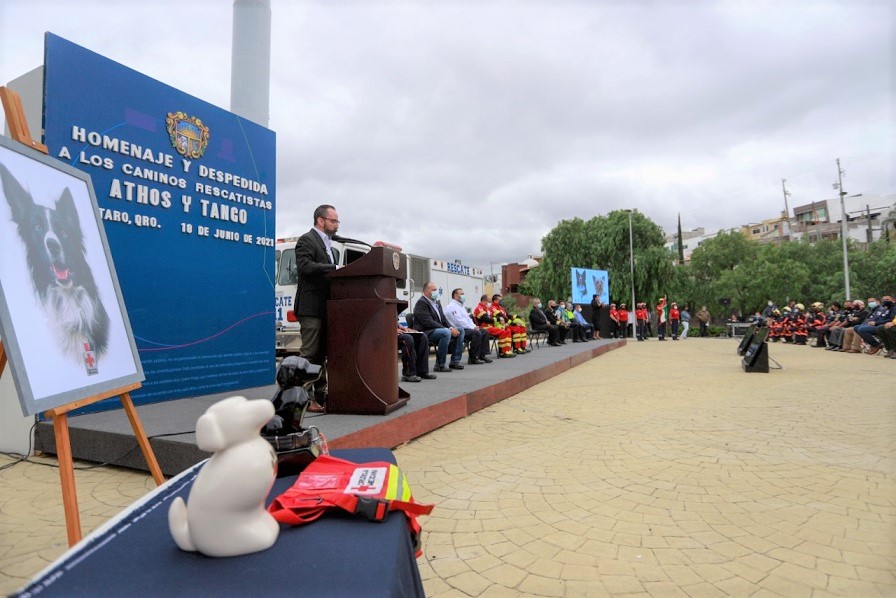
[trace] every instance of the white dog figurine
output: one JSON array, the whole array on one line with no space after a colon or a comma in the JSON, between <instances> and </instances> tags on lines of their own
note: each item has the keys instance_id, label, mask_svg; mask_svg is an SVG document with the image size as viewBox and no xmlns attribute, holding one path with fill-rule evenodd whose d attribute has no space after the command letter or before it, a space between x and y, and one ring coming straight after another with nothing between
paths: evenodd
<instances>
[{"instance_id":1,"label":"white dog figurine","mask_svg":"<svg viewBox=\"0 0 896 598\"><path fill-rule=\"evenodd\" d=\"M207 556L222 557L241 555L264 550L273 545L279 535L279 524L265 509L264 503L276 477L276 455L270 443L260 436L260 429L274 416L274 405L268 400L249 400L236 395L214 404L197 420L196 435L198 448L215 453L201 469L191 488L187 503L180 497L176 498L169 509L168 518L170 531L178 547L185 551L197 551Z\"/></svg>"}]
</instances>

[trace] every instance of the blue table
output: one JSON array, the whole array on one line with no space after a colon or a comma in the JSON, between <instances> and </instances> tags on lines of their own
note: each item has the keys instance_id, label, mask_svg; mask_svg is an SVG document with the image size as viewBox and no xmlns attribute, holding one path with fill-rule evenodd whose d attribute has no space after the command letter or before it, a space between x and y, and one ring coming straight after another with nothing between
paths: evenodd
<instances>
[{"instance_id":1,"label":"blue table","mask_svg":"<svg viewBox=\"0 0 896 598\"><path fill-rule=\"evenodd\" d=\"M232 558L213 558L179 550L170 535L167 520L168 507L175 496L186 496L202 464L198 464L183 474L171 480L76 545L20 591L20 596L168 596L333 596L396 597L424 595L412 541L404 513L393 511L382 524L340 514L328 515L308 525L283 529L273 547L262 552ZM356 462L386 461L396 463L391 451L379 448L332 451L333 456ZM267 503L291 486L295 476L276 480Z\"/></svg>"}]
</instances>

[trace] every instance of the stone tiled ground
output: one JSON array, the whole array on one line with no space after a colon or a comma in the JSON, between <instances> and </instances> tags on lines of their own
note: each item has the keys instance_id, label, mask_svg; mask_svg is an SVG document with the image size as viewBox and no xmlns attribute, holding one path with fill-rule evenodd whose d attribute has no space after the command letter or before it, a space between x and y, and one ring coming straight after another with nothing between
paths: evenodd
<instances>
[{"instance_id":1,"label":"stone tiled ground","mask_svg":"<svg viewBox=\"0 0 896 598\"><path fill-rule=\"evenodd\" d=\"M424 555L419 562L428 595L645 596L896 596L896 484L894 478L896 439L896 363L882 358L831 353L815 348L771 345L771 354L785 369L764 374L742 372L731 341L689 339L680 343L632 343L397 450L396 455L411 479L417 500L438 503L435 512L424 520Z\"/></svg>"},{"instance_id":2,"label":"stone tiled ground","mask_svg":"<svg viewBox=\"0 0 896 598\"><path fill-rule=\"evenodd\" d=\"M896 596L896 362L878 357L839 354L803 347L771 345L771 356L785 367L767 374L742 373L731 341L692 338L682 342L630 343L505 401L396 449L396 457L410 478L417 500L438 503L432 515L424 518L424 554L418 561L429 596ZM12 591L62 553L66 544L57 470L25 462L0 472L0 593ZM145 473L108 468L76 472L83 529L89 531L155 486ZM0 455L0 467L11 460Z\"/></svg>"}]
</instances>

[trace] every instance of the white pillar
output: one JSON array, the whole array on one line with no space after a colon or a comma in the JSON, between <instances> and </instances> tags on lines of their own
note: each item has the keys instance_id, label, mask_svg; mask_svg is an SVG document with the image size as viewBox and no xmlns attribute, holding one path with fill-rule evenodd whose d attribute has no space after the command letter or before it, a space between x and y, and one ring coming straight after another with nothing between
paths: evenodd
<instances>
[{"instance_id":1,"label":"white pillar","mask_svg":"<svg viewBox=\"0 0 896 598\"><path fill-rule=\"evenodd\" d=\"M231 111L266 128L269 124L271 31L271 0L234 0L233 11L231 94Z\"/></svg>"}]
</instances>

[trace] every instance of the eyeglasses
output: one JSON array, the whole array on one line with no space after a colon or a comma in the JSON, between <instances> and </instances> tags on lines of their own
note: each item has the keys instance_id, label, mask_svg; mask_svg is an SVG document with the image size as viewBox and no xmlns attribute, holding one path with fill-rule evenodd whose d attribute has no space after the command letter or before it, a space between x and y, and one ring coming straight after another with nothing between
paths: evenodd
<instances>
[{"instance_id":1,"label":"eyeglasses","mask_svg":"<svg viewBox=\"0 0 896 598\"><path fill-rule=\"evenodd\" d=\"M331 218L324 217L320 217L323 219L337 224L340 224L340 220Z\"/></svg>"}]
</instances>

